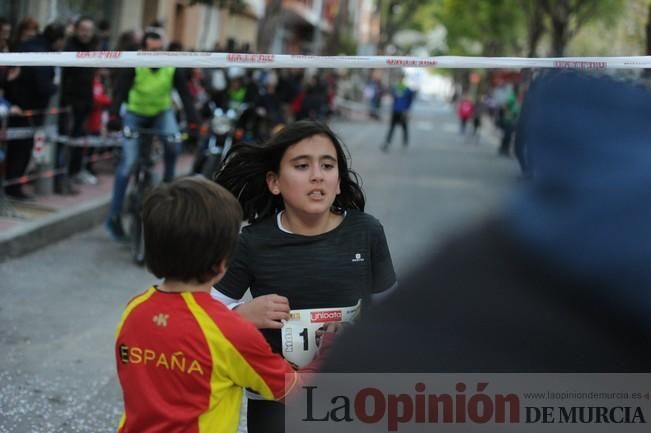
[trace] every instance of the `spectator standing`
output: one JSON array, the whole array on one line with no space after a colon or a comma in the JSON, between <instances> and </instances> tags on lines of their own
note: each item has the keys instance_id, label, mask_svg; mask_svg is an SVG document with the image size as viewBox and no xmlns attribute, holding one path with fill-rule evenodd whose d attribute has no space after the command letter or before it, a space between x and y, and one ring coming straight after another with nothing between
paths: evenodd
<instances>
[{"instance_id":1,"label":"spectator standing","mask_svg":"<svg viewBox=\"0 0 651 433\"><path fill-rule=\"evenodd\" d=\"M88 117L86 125L86 129L89 135L96 136L101 136L104 132L105 119L107 111L111 104L111 99L106 90L104 82L108 79L108 69L96 69L95 76L93 82L93 107ZM85 164L85 169L95 176L94 163L90 158ZM101 152L107 148L99 149Z\"/></svg>"},{"instance_id":2,"label":"spectator standing","mask_svg":"<svg viewBox=\"0 0 651 433\"><path fill-rule=\"evenodd\" d=\"M9 21L4 17L0 17L0 53L5 53L9 51L9 44L11 33L11 25ZM10 69L17 69L15 68L11 68L8 66L0 66L0 97L4 96L4 88L9 77Z\"/></svg>"},{"instance_id":3,"label":"spectator standing","mask_svg":"<svg viewBox=\"0 0 651 433\"><path fill-rule=\"evenodd\" d=\"M517 91L513 91L509 95L505 103L498 114L498 125L502 130L502 137L500 147L498 151L499 155L509 157L511 153L514 134L518 121L520 106L517 95Z\"/></svg>"},{"instance_id":4,"label":"spectator standing","mask_svg":"<svg viewBox=\"0 0 651 433\"><path fill-rule=\"evenodd\" d=\"M390 126L387 134L385 142L381 147L382 151L387 152L391 143L393 132L396 125L401 125L403 132L403 148L408 147L408 120L410 107L413 101L414 93L407 85L405 81L405 76L404 72L401 72L399 80L392 88L391 92L393 99L392 114L390 122Z\"/></svg>"},{"instance_id":5,"label":"spectator standing","mask_svg":"<svg viewBox=\"0 0 651 433\"><path fill-rule=\"evenodd\" d=\"M11 34L12 27L10 22L4 17L0 17L0 52L9 52L9 45Z\"/></svg>"},{"instance_id":6,"label":"spectator standing","mask_svg":"<svg viewBox=\"0 0 651 433\"><path fill-rule=\"evenodd\" d=\"M110 25L110 21L106 19L100 19L97 24L97 36L98 42L97 49L103 51L110 50L110 33L111 29Z\"/></svg>"},{"instance_id":7,"label":"spectator standing","mask_svg":"<svg viewBox=\"0 0 651 433\"><path fill-rule=\"evenodd\" d=\"M95 68L86 68L65 67L62 69L60 107L69 107L71 112L61 118L60 132L72 138L83 137L87 135L86 126L87 118L93 107L93 89L95 73ZM96 50L98 41L95 31L95 23L90 17L82 16L75 21L73 33L66 42L64 49L66 51L79 52ZM69 158L67 162L68 180L74 179L77 183L96 184L97 180L95 176L86 170L82 170L82 163L85 148L80 146L69 146ZM70 194L76 192L62 175L55 180L55 193L62 194ZM58 156L57 161L60 167L65 166L65 149L60 145L58 149Z\"/></svg>"},{"instance_id":8,"label":"spectator standing","mask_svg":"<svg viewBox=\"0 0 651 433\"><path fill-rule=\"evenodd\" d=\"M30 117L11 117L9 127L41 127L44 123L45 117L42 111L46 109L57 88L54 82L55 68L51 66L39 66L37 67L22 67L17 77L6 84L6 98L21 110L36 110L37 114ZM22 52L45 52L60 51L63 45L64 37L64 27L56 22L48 25L42 33L25 42L18 45L15 51ZM7 148L7 163L6 178L11 179L23 176L30 160L34 140L30 138L9 141ZM32 198L22 190L21 185L10 185L5 188L7 195L20 200Z\"/></svg>"},{"instance_id":9,"label":"spectator standing","mask_svg":"<svg viewBox=\"0 0 651 433\"><path fill-rule=\"evenodd\" d=\"M10 51L19 51L18 46L31 39L36 36L39 32L40 27L38 21L32 17L28 16L21 19L18 23L16 27L15 32L12 37L9 45Z\"/></svg>"},{"instance_id":10,"label":"spectator standing","mask_svg":"<svg viewBox=\"0 0 651 433\"><path fill-rule=\"evenodd\" d=\"M467 123L469 119L473 117L474 111L474 106L472 101L467 94L464 94L461 99L458 105L457 112L460 124L460 133L465 135Z\"/></svg>"}]
</instances>

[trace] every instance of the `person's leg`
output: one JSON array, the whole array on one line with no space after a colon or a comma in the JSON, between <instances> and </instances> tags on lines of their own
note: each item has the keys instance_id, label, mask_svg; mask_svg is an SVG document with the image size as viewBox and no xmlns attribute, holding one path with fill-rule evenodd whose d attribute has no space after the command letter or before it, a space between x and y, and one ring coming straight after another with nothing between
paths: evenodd
<instances>
[{"instance_id":1,"label":"person's leg","mask_svg":"<svg viewBox=\"0 0 651 433\"><path fill-rule=\"evenodd\" d=\"M392 138L393 132L398 120L398 114L400 113L392 112L392 114L390 122L390 126L383 146L383 150L387 150L389 148Z\"/></svg>"},{"instance_id":2,"label":"person's leg","mask_svg":"<svg viewBox=\"0 0 651 433\"><path fill-rule=\"evenodd\" d=\"M82 164L83 152L82 147L78 146L70 146L69 151L70 155L70 159L68 165L68 176L72 177L77 175L80 173Z\"/></svg>"},{"instance_id":3,"label":"person's leg","mask_svg":"<svg viewBox=\"0 0 651 433\"><path fill-rule=\"evenodd\" d=\"M25 171L30 159L33 143L33 139L20 139L18 140L11 140L7 142L6 153L6 164L5 179L9 181L15 181L26 173ZM16 198L23 198L24 194L21 184L14 184L5 187L6 194Z\"/></svg>"},{"instance_id":4,"label":"person's leg","mask_svg":"<svg viewBox=\"0 0 651 433\"><path fill-rule=\"evenodd\" d=\"M85 124L88 114L88 110L78 107L74 107L72 114L73 115L72 122L72 130L70 136L73 138L82 138L85 134ZM79 146L70 146L69 153L70 157L68 167L68 175L71 177L77 175L80 171L82 167L83 147Z\"/></svg>"},{"instance_id":5,"label":"person's leg","mask_svg":"<svg viewBox=\"0 0 651 433\"><path fill-rule=\"evenodd\" d=\"M69 147L63 142L56 141L54 145L55 146L54 163L54 167L57 173L54 177L54 194L64 194L66 191L65 184L67 180L69 154L68 156ZM67 137L71 137L72 125L72 119L73 113L68 111L64 111L58 115L57 121L59 134Z\"/></svg>"},{"instance_id":6,"label":"person's leg","mask_svg":"<svg viewBox=\"0 0 651 433\"><path fill-rule=\"evenodd\" d=\"M96 153L97 153L95 148L93 147L87 147L85 152L84 152L82 160L84 161L84 169L90 174L94 176L96 176L96 171L95 173L93 158Z\"/></svg>"},{"instance_id":7,"label":"person's leg","mask_svg":"<svg viewBox=\"0 0 651 433\"><path fill-rule=\"evenodd\" d=\"M169 182L173 180L175 173L175 168L177 157L180 152L181 146L181 141L174 138L179 134L179 128L173 110L169 109L159 114L154 121L154 129L161 132L159 136L161 141L164 145L164 167L163 182Z\"/></svg>"},{"instance_id":8,"label":"person's leg","mask_svg":"<svg viewBox=\"0 0 651 433\"><path fill-rule=\"evenodd\" d=\"M510 143L512 139L513 128L511 126L505 125L503 129L503 134L499 150L499 154L503 156L510 156Z\"/></svg>"},{"instance_id":9,"label":"person's leg","mask_svg":"<svg viewBox=\"0 0 651 433\"><path fill-rule=\"evenodd\" d=\"M15 164L11 171L12 177L17 177L24 176L32 156L32 152L34 145L34 139L32 138L22 140L17 140L16 142L20 146L14 149L14 156L11 158L15 160ZM31 127L37 129L41 128L45 122L45 118L43 114L38 114L31 118L25 119L17 119L15 126ZM14 191L16 191L19 198L32 198L24 193L21 185L16 185ZM8 193L12 192L10 187L10 189ZM10 126L14 123L12 122Z\"/></svg>"},{"instance_id":10,"label":"person's leg","mask_svg":"<svg viewBox=\"0 0 651 433\"><path fill-rule=\"evenodd\" d=\"M408 125L408 117L406 113L401 113L400 119L403 132L403 147L407 147L408 145L409 140Z\"/></svg>"},{"instance_id":11,"label":"person's leg","mask_svg":"<svg viewBox=\"0 0 651 433\"><path fill-rule=\"evenodd\" d=\"M380 99L379 97L375 97L372 103L373 105L373 107L374 119L379 120L380 120Z\"/></svg>"},{"instance_id":12,"label":"person's leg","mask_svg":"<svg viewBox=\"0 0 651 433\"><path fill-rule=\"evenodd\" d=\"M137 138L124 138L122 145L122 153L117 167L115 173L112 199L108 218L117 217L121 215L124 200L130 176L135 166L138 156L138 150L139 144ZM128 112L123 117L124 127L134 130L138 129L145 120L141 117Z\"/></svg>"},{"instance_id":13,"label":"person's leg","mask_svg":"<svg viewBox=\"0 0 651 433\"><path fill-rule=\"evenodd\" d=\"M285 429L284 422L284 408L283 404L274 401L254 400L248 400L247 411L247 429L248 433L284 433Z\"/></svg>"}]
</instances>

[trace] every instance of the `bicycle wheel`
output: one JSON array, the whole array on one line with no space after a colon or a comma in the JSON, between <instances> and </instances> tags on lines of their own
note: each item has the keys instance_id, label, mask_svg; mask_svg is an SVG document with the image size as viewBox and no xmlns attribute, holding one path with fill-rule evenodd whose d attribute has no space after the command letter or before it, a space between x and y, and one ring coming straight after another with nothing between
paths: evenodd
<instances>
[{"instance_id":1,"label":"bicycle wheel","mask_svg":"<svg viewBox=\"0 0 651 433\"><path fill-rule=\"evenodd\" d=\"M132 258L134 262L139 265L144 265L144 237L141 214L142 206L141 200L138 193L135 190L130 197L129 216L129 225L128 227Z\"/></svg>"}]
</instances>

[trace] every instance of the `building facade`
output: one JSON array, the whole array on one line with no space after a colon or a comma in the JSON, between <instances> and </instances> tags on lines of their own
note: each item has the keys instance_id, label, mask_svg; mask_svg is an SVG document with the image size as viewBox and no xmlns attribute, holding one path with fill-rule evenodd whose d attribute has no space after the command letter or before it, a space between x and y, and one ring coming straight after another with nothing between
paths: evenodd
<instances>
[{"instance_id":1,"label":"building facade","mask_svg":"<svg viewBox=\"0 0 651 433\"><path fill-rule=\"evenodd\" d=\"M280 2L280 15L273 18L276 24L268 34L269 39L262 50L273 53L302 54L334 54L330 39L336 34L344 32L357 48L356 53L362 55L375 55L380 32L380 23L377 0L242 0L246 7L240 10L220 9L210 2L183 0L0 0L0 16L5 16L14 22L27 15L34 17L41 23L41 27L52 21L69 21L80 15L87 15L97 19L106 19L111 25L111 39L115 42L121 33L130 30L143 30L156 21L164 27L167 40L180 42L185 50L258 51L257 40L259 24L273 1Z\"/></svg>"}]
</instances>

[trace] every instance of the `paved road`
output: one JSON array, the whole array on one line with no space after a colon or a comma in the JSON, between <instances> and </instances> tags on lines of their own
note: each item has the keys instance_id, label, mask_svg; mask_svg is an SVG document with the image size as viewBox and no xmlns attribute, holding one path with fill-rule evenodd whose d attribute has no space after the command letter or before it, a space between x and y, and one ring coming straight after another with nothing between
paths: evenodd
<instances>
[{"instance_id":1,"label":"paved road","mask_svg":"<svg viewBox=\"0 0 651 433\"><path fill-rule=\"evenodd\" d=\"M127 250L122 246L109 242L102 228L98 227L24 257L0 263L0 433L32 433L113 432L119 418L121 400L114 372L112 345L113 332L122 308L127 301L154 281L153 277L131 264ZM366 121L338 121L333 125L350 148L353 168L362 176L367 197L367 210L383 222L399 278L416 264L429 249L434 248L456 231L495 209L511 189L518 174L513 161L497 158L495 138L482 137L478 145L459 136L453 113L443 104L419 102L415 107L411 124L412 140L406 152L400 148L400 131L396 131L393 147L385 155L379 149L388 125Z\"/></svg>"}]
</instances>

